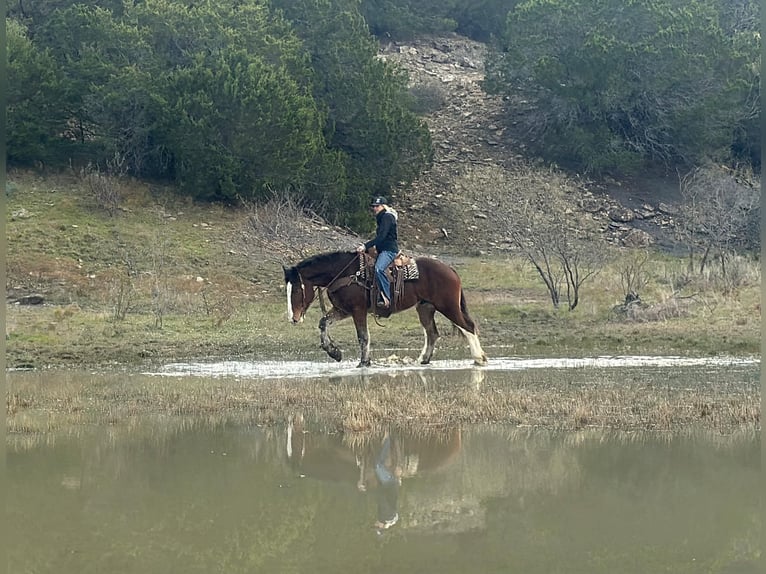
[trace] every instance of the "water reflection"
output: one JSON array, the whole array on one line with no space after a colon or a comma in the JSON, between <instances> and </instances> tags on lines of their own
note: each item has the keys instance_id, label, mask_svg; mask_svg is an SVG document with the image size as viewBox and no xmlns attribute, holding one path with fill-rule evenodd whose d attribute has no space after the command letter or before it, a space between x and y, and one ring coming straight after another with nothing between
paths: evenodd
<instances>
[{"instance_id":1,"label":"water reflection","mask_svg":"<svg viewBox=\"0 0 766 574\"><path fill-rule=\"evenodd\" d=\"M355 434L313 432L306 428L304 416L300 414L292 417L286 428L286 453L292 472L299 478L349 485L353 484L358 492L374 497L376 504L375 520L370 522L379 536L400 522L399 505L400 490L407 481L416 477L426 477L431 473L442 472L458 459L462 445L462 431L458 428L437 429L417 432L390 426L375 433Z\"/></svg>"},{"instance_id":2,"label":"water reflection","mask_svg":"<svg viewBox=\"0 0 766 574\"><path fill-rule=\"evenodd\" d=\"M382 535L384 531L395 525L399 521L398 504L399 489L402 481L402 463L399 442L396 437L387 432L381 444L379 453L374 462L374 468L375 484L377 488L377 517L374 526L378 535ZM366 491L368 482L357 485Z\"/></svg>"},{"instance_id":3,"label":"water reflection","mask_svg":"<svg viewBox=\"0 0 766 574\"><path fill-rule=\"evenodd\" d=\"M382 420L394 398L400 397L401 419L449 420L450 411L460 413L463 421L494 417L522 421L529 410L539 412L530 420L566 421L560 405L592 403L596 409L618 409L640 419L642 400L665 397L665 389L693 389L686 404L732 405L733 390L751 398L758 394L756 367L699 369L549 370L507 373L490 369L366 371L325 379L177 378L68 373L57 380L44 373L16 376L10 387L18 409L8 447L8 508L12 572L201 572L438 572L444 574L463 572L723 572L732 567L752 570L760 551L761 523L757 500L761 482L758 432L743 424L734 434L692 431L663 433L590 430L547 432L531 428L492 426L437 427L425 430L393 425L361 434L336 432L338 428L365 428L370 419ZM285 426L258 426L262 420L284 420L274 405L298 411ZM79 424L62 426L54 413L63 408ZM337 405L339 416L320 423L318 413ZM105 409L90 415L94 403Z\"/></svg>"},{"instance_id":4,"label":"water reflection","mask_svg":"<svg viewBox=\"0 0 766 574\"><path fill-rule=\"evenodd\" d=\"M294 416L286 427L264 427L223 418L149 417L123 427L94 427L31 446L9 447L7 513L14 527L8 536L11 572L49 573L164 573L381 572L567 572L610 573L756 571L762 528L758 506L761 481L759 435L753 430L727 435L692 432L666 434L589 431L561 433L496 426L443 427L423 432L392 426L364 435L333 432L305 414Z\"/></svg>"}]
</instances>

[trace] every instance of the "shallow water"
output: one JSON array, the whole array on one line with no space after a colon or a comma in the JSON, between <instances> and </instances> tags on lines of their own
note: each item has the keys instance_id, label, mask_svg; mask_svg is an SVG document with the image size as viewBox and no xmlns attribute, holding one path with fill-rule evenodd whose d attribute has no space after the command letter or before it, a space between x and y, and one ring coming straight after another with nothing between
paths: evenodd
<instances>
[{"instance_id":1,"label":"shallow water","mask_svg":"<svg viewBox=\"0 0 766 574\"><path fill-rule=\"evenodd\" d=\"M400 444L401 483L393 494L384 492L371 464L382 438L356 447L341 437L301 432L302 449L287 455L287 429L215 428L191 424L183 430L123 437L98 429L26 452L9 453L10 572L104 573L233 572L543 572L727 572L753 572L762 530L757 506L760 484L758 443L754 436L692 436L674 437L588 433L562 435L492 428L453 429L422 438L391 433ZM379 533L373 526L386 503L397 510L398 523ZM364 451L373 451L364 472Z\"/></svg>"},{"instance_id":2,"label":"shallow water","mask_svg":"<svg viewBox=\"0 0 766 574\"><path fill-rule=\"evenodd\" d=\"M564 432L481 425L433 429L424 435L391 426L385 434L343 435L297 417L289 426L260 427L246 416L138 415L114 424L93 424L7 442L7 499L9 572L49 573L277 573L408 572L419 573L508 572L541 573L756 572L762 534L760 507L760 438L757 430L742 428L728 435L706 431L662 433L593 430ZM587 359L494 359L487 374L495 382L524 368L581 374L588 379L620 377L626 371L673 385L755 384L759 362L753 359L687 359L672 357L606 357ZM149 374L70 374L60 382L54 373L11 373L10 386L22 380L41 385L78 381L113 389L115 376L129 386L148 377L169 385L179 376L213 378L225 386L231 379L323 379L335 381L365 373L369 381L423 370L392 358L369 369L334 363L227 362L168 365ZM466 362L437 361L427 371L444 374L442 384L472 384L478 370ZM387 529L376 523L396 522Z\"/></svg>"},{"instance_id":3,"label":"shallow water","mask_svg":"<svg viewBox=\"0 0 766 574\"><path fill-rule=\"evenodd\" d=\"M331 375L339 377L397 371L423 371L430 372L463 370L472 368L472 360L436 360L424 367L407 358L403 359L393 355L366 368L356 368L357 361L343 361L338 363L330 361L236 361L172 363L144 374L168 376L235 376L269 378L311 378ZM528 358L494 357L481 371L513 371L535 369L567 369L586 367L599 369L616 368L649 367L679 368L704 366L719 367L750 366L759 364L759 359L743 357L689 357L667 356L599 356L582 358Z\"/></svg>"}]
</instances>

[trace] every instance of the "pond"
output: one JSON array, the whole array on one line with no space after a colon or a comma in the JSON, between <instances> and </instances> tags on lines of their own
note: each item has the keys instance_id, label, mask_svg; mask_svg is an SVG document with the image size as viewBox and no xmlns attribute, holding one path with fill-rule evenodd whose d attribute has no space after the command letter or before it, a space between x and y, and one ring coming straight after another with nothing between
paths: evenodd
<instances>
[{"instance_id":1,"label":"pond","mask_svg":"<svg viewBox=\"0 0 766 574\"><path fill-rule=\"evenodd\" d=\"M262 425L245 415L146 413L113 422L90 423L7 439L7 498L9 571L35 573L138 573L421 572L425 573L500 572L548 573L758 572L762 529L760 509L760 439L758 430L748 425L725 434L704 428L662 432L586 429L565 431L497 424L446 424L423 428L391 424L370 433L345 433L298 413L283 424ZM136 384L137 377L222 377L248 370L250 378L286 377L315 367L227 364L169 365L150 375L110 375ZM41 386L49 375L16 373L10 379L32 378ZM471 384L471 370L453 369ZM108 375L89 374L91 385ZM558 368L586 368L578 364Z\"/></svg>"}]
</instances>

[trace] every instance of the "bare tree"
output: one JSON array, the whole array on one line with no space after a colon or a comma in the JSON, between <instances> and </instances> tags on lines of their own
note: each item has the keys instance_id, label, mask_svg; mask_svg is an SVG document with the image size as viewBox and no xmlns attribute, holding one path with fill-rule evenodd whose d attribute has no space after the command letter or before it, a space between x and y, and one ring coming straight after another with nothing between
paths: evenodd
<instances>
[{"instance_id":1,"label":"bare tree","mask_svg":"<svg viewBox=\"0 0 766 574\"><path fill-rule=\"evenodd\" d=\"M588 230L590 226L569 207L570 203L560 188L553 186L545 190L530 194L515 206L506 206L512 215L506 219L505 228L513 244L534 267L545 284L555 309L559 307L564 289L569 310L574 310L580 301L581 288L584 283L598 273L606 258L606 249L601 240Z\"/></svg>"},{"instance_id":2,"label":"bare tree","mask_svg":"<svg viewBox=\"0 0 766 574\"><path fill-rule=\"evenodd\" d=\"M547 171L520 167L512 172L490 166L473 166L455 180L455 192L462 200L456 203L461 210L470 204L483 207L481 216L472 227L495 236L504 235L511 247L531 264L545 285L554 308L559 308L564 296L571 311L579 304L582 285L600 271L608 256L608 249L602 238L599 224L578 208L581 189L554 167Z\"/></svg>"},{"instance_id":3,"label":"bare tree","mask_svg":"<svg viewBox=\"0 0 766 574\"><path fill-rule=\"evenodd\" d=\"M680 190L683 198L681 216L677 230L689 251L689 266L692 271L697 266L699 274L703 272L712 257L719 261L722 278L727 276L727 260L740 248L753 248L752 228L758 229L760 216L759 203L760 199L758 178L748 170L731 170L722 166L706 165L695 169L680 178ZM699 261L694 261L699 252Z\"/></svg>"},{"instance_id":4,"label":"bare tree","mask_svg":"<svg viewBox=\"0 0 766 574\"><path fill-rule=\"evenodd\" d=\"M87 166L80 170L80 177L88 186L92 195L99 207L103 209L108 213L110 217L114 217L119 211L120 205L122 200L120 188L121 186L120 179L122 176L121 167L118 163L107 162L107 169L102 171L99 166L89 162Z\"/></svg>"},{"instance_id":5,"label":"bare tree","mask_svg":"<svg viewBox=\"0 0 766 574\"><path fill-rule=\"evenodd\" d=\"M648 283L648 278L646 268L649 258L649 254L646 250L630 251L626 256L622 266L619 272L621 286L626 299L636 297L644 286Z\"/></svg>"},{"instance_id":6,"label":"bare tree","mask_svg":"<svg viewBox=\"0 0 766 574\"><path fill-rule=\"evenodd\" d=\"M560 302L560 292L562 280L564 276L563 270L557 264L555 251L551 244L550 227L541 220L543 213L528 203L522 204L519 214L520 218L513 217L509 218L507 230L512 243L533 266L544 283L549 293L553 306L558 309Z\"/></svg>"}]
</instances>

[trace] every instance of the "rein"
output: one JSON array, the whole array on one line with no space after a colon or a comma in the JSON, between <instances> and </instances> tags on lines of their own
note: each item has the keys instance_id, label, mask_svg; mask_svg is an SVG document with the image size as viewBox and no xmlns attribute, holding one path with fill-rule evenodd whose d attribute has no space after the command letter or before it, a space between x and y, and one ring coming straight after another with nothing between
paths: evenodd
<instances>
[{"instance_id":1,"label":"rein","mask_svg":"<svg viewBox=\"0 0 766 574\"><path fill-rule=\"evenodd\" d=\"M341 276L351 264L352 262L360 260L361 254L358 254L356 258L352 258L328 283L324 289L328 290L331 285L341 277ZM320 308L324 316L327 312L324 300L322 296L322 288L319 286L314 287L320 303ZM301 292L304 304L306 298L304 281L299 270L297 272L301 285ZM309 306L303 308L303 314L305 314Z\"/></svg>"},{"instance_id":2,"label":"rein","mask_svg":"<svg viewBox=\"0 0 766 574\"><path fill-rule=\"evenodd\" d=\"M351 259L341 270L330 282L328 282L326 289L329 289L330 285L332 285L343 273L351 264L354 260L359 261L361 256L359 253L355 259Z\"/></svg>"}]
</instances>

